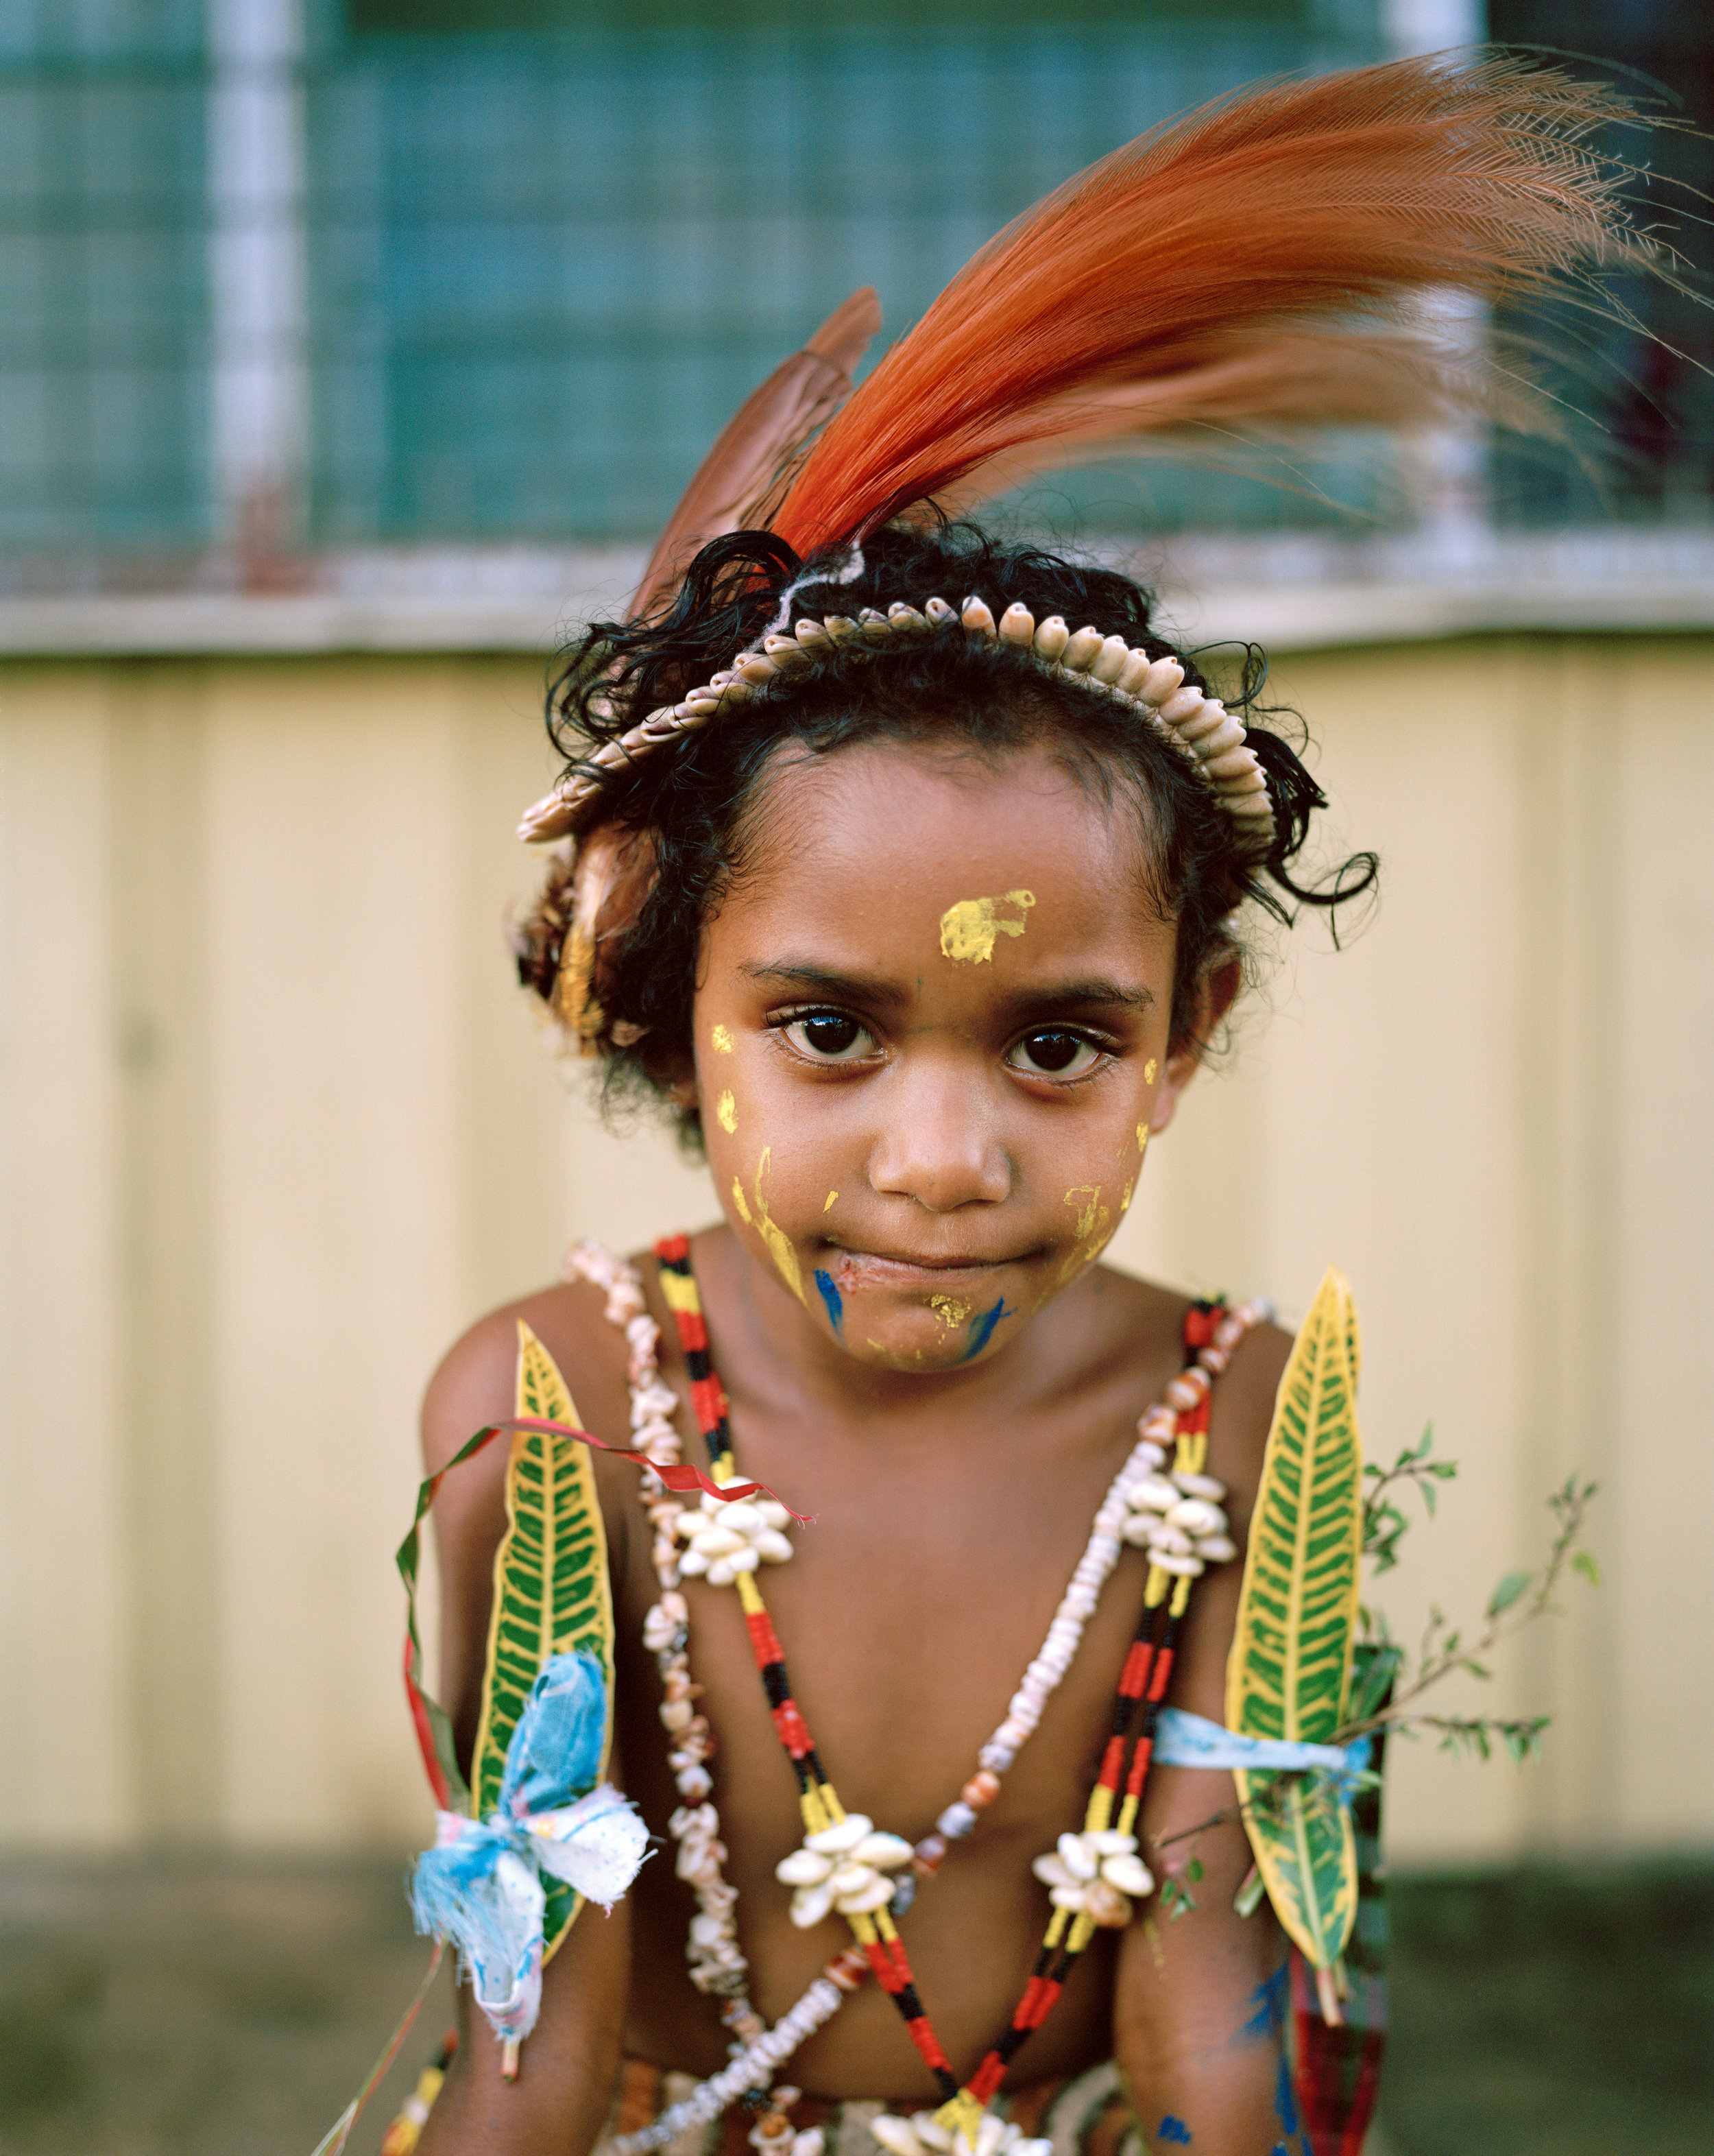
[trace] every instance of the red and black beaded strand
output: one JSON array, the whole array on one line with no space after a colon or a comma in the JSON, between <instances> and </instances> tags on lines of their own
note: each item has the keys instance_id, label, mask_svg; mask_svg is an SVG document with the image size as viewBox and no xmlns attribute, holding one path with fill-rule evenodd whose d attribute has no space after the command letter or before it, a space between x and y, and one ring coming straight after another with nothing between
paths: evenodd
<instances>
[{"instance_id":1,"label":"red and black beaded strand","mask_svg":"<svg viewBox=\"0 0 1714 2156\"><path fill-rule=\"evenodd\" d=\"M969 2106L983 2111L1026 2038L1045 2020L1096 1927L1086 1916L1056 1909L1029 1981L1003 2035L962 2089L921 2002L903 1943L885 1907L848 1919L881 1986L892 1998L947 2106ZM1122 1667L1116 1692L1112 1727L1090 1801L1085 1831L1107 1826L1118 1801L1121 1831L1131 1831L1146 1783L1158 1712L1169 1683L1187 1594L1162 1589L1165 1576L1152 1572L1143 1620ZM781 1644L752 1574L741 1572L736 1579L771 1717L793 1768L808 1832L844 1815L793 1694ZM716 1481L729 1479L733 1462L726 1394L713 1364L685 1237L665 1238L655 1246L664 1290L687 1362L692 1404ZM1186 1315L1183 1337L1188 1363L1206 1344L1224 1310L1219 1304L1195 1304ZM1194 1417L1207 1430L1206 1393L1195 1408L1180 1414L1183 1435ZM1139 1706L1143 1715L1133 1747L1129 1734Z\"/></svg>"}]
</instances>

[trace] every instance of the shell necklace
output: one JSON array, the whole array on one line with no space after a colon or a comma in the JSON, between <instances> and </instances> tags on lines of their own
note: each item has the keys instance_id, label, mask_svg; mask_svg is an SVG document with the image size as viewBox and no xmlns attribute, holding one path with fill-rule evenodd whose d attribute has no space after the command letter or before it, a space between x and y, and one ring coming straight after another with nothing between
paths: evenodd
<instances>
[{"instance_id":1,"label":"shell necklace","mask_svg":"<svg viewBox=\"0 0 1714 2156\"><path fill-rule=\"evenodd\" d=\"M877 2138L904 2156L946 2143L952 2128L972 2139L1013 2056L1056 2000L1072 1963L1098 1928L1126 1923L1134 1897L1153 1889L1132 1831L1149 1760L1155 1712L1165 1691L1191 1581L1208 1563L1232 1557L1218 1484L1203 1474L1209 1385L1264 1306L1196 1306L1186 1319L1189 1363L1139 1422L1139 1442L1111 1486L1045 1640L961 1794L916 1848L841 1807L792 1696L782 1652L754 1576L760 1565L790 1559L783 1509L768 1504L683 1507L658 1484L643 1492L655 1532L653 1556L663 1592L645 1621L644 1637L661 1672L670 1762L685 1799L669 1824L679 1846L677 1869L699 1897L687 1950L693 1983L726 1999L722 2015L738 2039L733 2063L648 2127L612 2143L615 2156L638 2156L714 2118L741 2093L767 2086L776 2069L873 1970L899 2009L945 2100L940 2118L877 2121ZM1068 1835L1034 1866L1049 1887L1054 1912L1036 1967L1004 2036L961 2090L920 2004L894 1919L988 1806L1070 1663L1100 1590L1125 1542L1147 1549L1152 1559L1142 1627L1121 1675L1113 1728L1081 1835ZM692 1703L685 1575L737 1589L777 1730L798 1779L805 1840L777 1870L793 1892L792 1918L806 1928L836 1909L851 1925L858 1946L838 1954L771 2031L746 1997L747 1967L739 1947L706 1762L713 1734ZM637 1270L590 1242L568 1253L564 1271L604 1290L608 1317L627 1333L634 1440L657 1465L677 1461L673 1394L659 1376L658 1329L648 1315ZM724 1394L712 1366L685 1238L658 1245L661 1284L689 1363L691 1399L717 1481L734 1473ZM783 2150L797 2092L777 2087L751 2140ZM1138 1704L1144 1714L1128 1777L1123 1774L1127 1729ZM791 2156L819 2156L820 2135L797 2134ZM1172 1476L1162 1475L1169 1444L1177 1453Z\"/></svg>"}]
</instances>

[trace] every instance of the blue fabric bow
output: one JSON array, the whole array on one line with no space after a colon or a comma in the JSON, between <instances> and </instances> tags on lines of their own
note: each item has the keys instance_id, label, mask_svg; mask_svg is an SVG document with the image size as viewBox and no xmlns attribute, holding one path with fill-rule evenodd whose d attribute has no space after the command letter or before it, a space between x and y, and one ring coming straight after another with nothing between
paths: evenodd
<instances>
[{"instance_id":1,"label":"blue fabric bow","mask_svg":"<svg viewBox=\"0 0 1714 2156\"><path fill-rule=\"evenodd\" d=\"M1205 1768L1306 1772L1313 1775L1341 1807L1348 1807L1368 1777L1373 1742L1366 1736L1347 1746L1321 1745L1295 1741L1261 1739L1235 1732L1196 1714L1164 1707L1157 1717L1152 1757L1160 1764Z\"/></svg>"},{"instance_id":2,"label":"blue fabric bow","mask_svg":"<svg viewBox=\"0 0 1714 2156\"><path fill-rule=\"evenodd\" d=\"M628 1800L608 1784L598 1784L608 1722L605 1672L593 1656L580 1651L551 1659L536 1680L510 1742L495 1809L484 1822L443 1811L436 1846L418 1856L410 1892L418 1930L455 1942L482 2010L499 2036L520 2041L534 2026L540 2005L547 1880L564 1881L608 1908L626 1892L645 1854L648 1830Z\"/></svg>"}]
</instances>

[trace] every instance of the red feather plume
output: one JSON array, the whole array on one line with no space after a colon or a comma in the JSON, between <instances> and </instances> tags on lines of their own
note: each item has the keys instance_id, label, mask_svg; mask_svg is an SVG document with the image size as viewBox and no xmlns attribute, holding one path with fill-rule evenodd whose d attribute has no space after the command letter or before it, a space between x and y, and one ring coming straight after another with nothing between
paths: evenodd
<instances>
[{"instance_id":1,"label":"red feather plume","mask_svg":"<svg viewBox=\"0 0 1714 2156\"><path fill-rule=\"evenodd\" d=\"M1442 54L1267 87L1171 121L1099 162L1024 214L978 253L805 452L772 526L801 553L873 528L928 497L963 509L1030 475L1177 435L1424 421L1473 407L1551 432L1550 408L1519 382L1427 334L1423 302L1448 289L1487 300L1574 289L1603 264L1649 259L1655 251L1632 226L1611 167L1587 146L1595 129L1634 115L1623 99L1514 56L1463 64Z\"/></svg>"}]
</instances>

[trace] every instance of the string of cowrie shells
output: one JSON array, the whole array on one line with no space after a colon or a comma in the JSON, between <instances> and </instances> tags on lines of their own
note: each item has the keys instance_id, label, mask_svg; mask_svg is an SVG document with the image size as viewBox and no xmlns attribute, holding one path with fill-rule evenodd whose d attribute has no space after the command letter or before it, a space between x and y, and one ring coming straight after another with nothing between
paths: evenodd
<instances>
[{"instance_id":1,"label":"string of cowrie shells","mask_svg":"<svg viewBox=\"0 0 1714 2156\"><path fill-rule=\"evenodd\" d=\"M663 1680L661 1714L682 1805L668 1822L678 1847L676 1870L698 1897L686 1948L692 1983L726 1999L721 2018L734 2032L732 2062L645 2128L605 2143L606 2156L646 2156L753 2091L765 2098L750 2142L779 2156L824 2156L819 2129L796 2132L786 2114L801 2092L772 2083L774 2072L865 1981L869 1965L854 1948L837 1954L771 2030L747 1999L747 1964L736 1942L736 1891L723 1877L725 1855L706 1762L714 1748L711 1727L695 1711L682 1576L727 1586L742 1572L792 1558L785 1508L771 1504L682 1506L660 1483L645 1484L641 1496L655 1533L651 1554L662 1592L645 1618L643 1637ZM1126 1543L1146 1551L1152 1564L1186 1580L1235 1555L1215 1477L1163 1471L1180 1413L1195 1409L1246 1331L1272 1312L1260 1301L1228 1312L1198 1356L1138 1420L1138 1441L1110 1486L1047 1635L959 1796L916 1847L855 1813L805 1840L776 1867L780 1881L793 1887L792 1921L808 1929L829 1915L887 1906L899 1916L943 1861L950 1843L972 1832L1072 1662L1085 1624ZM607 1317L626 1336L631 1425L637 1446L655 1466L677 1464L676 1396L659 1375L659 1328L648 1312L639 1270L590 1240L568 1251L562 1273L602 1290ZM1065 1835L1033 1865L1056 1907L1084 1910L1096 1924L1122 1927L1154 1884L1131 1835ZM946 2156L952 2133L926 2110L908 2119L882 2113L870 2130L891 2156ZM973 2156L1049 2156L1050 2146L989 2115L979 2132Z\"/></svg>"},{"instance_id":2,"label":"string of cowrie shells","mask_svg":"<svg viewBox=\"0 0 1714 2156\"><path fill-rule=\"evenodd\" d=\"M1037 622L1027 607L1014 603L998 619L980 598L967 598L960 612L937 596L920 610L900 601L886 610L798 620L793 634L771 634L676 704L659 707L621 736L597 747L578 768L525 813L517 832L526 842L542 843L566 835L612 774L750 697L776 677L843 652L869 650L960 628L969 637L1008 645L1049 670L1078 680L1142 712L1162 738L1183 754L1233 819L1248 850L1265 854L1274 830L1265 777L1241 722L1221 702L1184 682L1184 668L1176 658L1156 658L1090 626L1072 631L1059 615Z\"/></svg>"}]
</instances>

